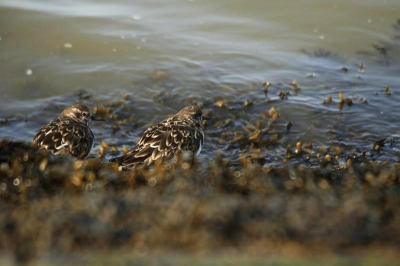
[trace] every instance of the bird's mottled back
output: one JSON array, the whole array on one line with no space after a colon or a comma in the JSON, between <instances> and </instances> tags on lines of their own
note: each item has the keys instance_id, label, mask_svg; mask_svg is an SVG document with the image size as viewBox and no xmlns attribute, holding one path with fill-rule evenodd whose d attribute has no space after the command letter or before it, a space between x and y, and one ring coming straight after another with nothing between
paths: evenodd
<instances>
[{"instance_id":1,"label":"bird's mottled back","mask_svg":"<svg viewBox=\"0 0 400 266\"><path fill-rule=\"evenodd\" d=\"M127 155L115 158L110 160L112 162L117 162L124 167L132 167L133 165L142 163L149 164L158 159L163 158L168 158L181 151L188 151L197 155L200 153L204 140L204 132L201 126L202 119L204 118L200 109L195 106L187 106L172 117L164 120L159 123L152 126L147 129L139 140L137 144Z\"/></svg>"},{"instance_id":2,"label":"bird's mottled back","mask_svg":"<svg viewBox=\"0 0 400 266\"><path fill-rule=\"evenodd\" d=\"M71 155L80 159L86 158L92 148L94 141L94 135L88 125L89 120L101 120L91 115L90 110L87 106L79 104L75 104L68 107L61 113L60 117L57 118L41 128L34 138L33 143L41 148L49 150L55 154L66 155Z\"/></svg>"}]
</instances>

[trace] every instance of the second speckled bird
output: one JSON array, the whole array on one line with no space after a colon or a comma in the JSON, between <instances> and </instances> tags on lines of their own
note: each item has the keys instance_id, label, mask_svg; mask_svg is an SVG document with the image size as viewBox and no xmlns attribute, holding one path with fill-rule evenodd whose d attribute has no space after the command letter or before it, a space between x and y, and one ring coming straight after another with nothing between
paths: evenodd
<instances>
[{"instance_id":1,"label":"second speckled bird","mask_svg":"<svg viewBox=\"0 0 400 266\"><path fill-rule=\"evenodd\" d=\"M110 162L118 162L122 167L127 168L134 166L136 164L150 164L154 161L161 158L168 158L181 151L188 151L198 155L202 148L204 141L204 132L201 125L203 119L210 119L207 117L203 116L201 109L196 106L187 106L178 112L176 115L150 127L145 131L135 147L129 152L123 156L111 159Z\"/></svg>"}]
</instances>

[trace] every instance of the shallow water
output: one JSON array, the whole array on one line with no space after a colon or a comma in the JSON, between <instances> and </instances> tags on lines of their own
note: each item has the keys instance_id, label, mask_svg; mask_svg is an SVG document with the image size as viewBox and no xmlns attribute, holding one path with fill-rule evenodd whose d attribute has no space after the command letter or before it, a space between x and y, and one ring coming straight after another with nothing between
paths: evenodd
<instances>
[{"instance_id":1,"label":"shallow water","mask_svg":"<svg viewBox=\"0 0 400 266\"><path fill-rule=\"evenodd\" d=\"M91 156L97 156L101 139L120 149L123 144L130 148L149 124L159 121L191 103L201 103L214 119L206 126L207 141L201 154L203 158L211 157L217 149L234 161L254 148L259 148L258 154L265 157L268 164L280 163L285 156L287 146L295 147L297 141L312 142L314 149L338 146L344 149L341 160L345 160L345 154L356 153L371 149L374 142L385 137L394 141L392 145L387 144L378 152L368 152L371 158L396 162L400 156L400 151L397 142L400 136L398 108L400 99L400 29L399 16L400 4L397 0L348 2L344 1L271 1L191 1L106 1L35 1L1 0L0 5L0 122L8 118L8 125L0 125L0 138L30 141L41 126L57 116L67 105L80 100L92 107L111 107L117 118L104 123L90 123L98 138ZM247 138L254 134L257 120L262 128L270 127L260 139L267 139L277 133L278 142L270 145L235 142L234 132L241 132ZM338 107L338 92L343 92L345 98L353 97L353 105ZM259 114L268 112L272 106L278 111L280 117L274 121ZM131 120L120 125L121 130L113 134L113 124L130 116ZM89 99L80 99L75 93L83 89L94 96ZM294 92L290 84L294 79L302 91ZM290 92L288 99L281 100L278 94L282 91ZM271 82L267 96L263 90L265 81ZM334 100L331 104L321 104L330 94ZM225 107L217 107L216 101L225 100ZM391 95L382 91L387 85L390 89ZM293 125L289 131L285 128L289 120ZM120 95L130 94L129 99ZM253 103L244 107L246 101ZM341 70L346 65L349 71ZM305 155L298 160L307 160Z\"/></svg>"}]
</instances>

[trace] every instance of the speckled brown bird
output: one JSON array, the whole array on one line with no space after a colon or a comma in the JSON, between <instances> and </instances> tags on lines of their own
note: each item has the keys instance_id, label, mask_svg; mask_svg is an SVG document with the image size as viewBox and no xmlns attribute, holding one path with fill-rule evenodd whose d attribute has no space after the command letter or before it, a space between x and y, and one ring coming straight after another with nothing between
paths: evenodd
<instances>
[{"instance_id":1,"label":"speckled brown bird","mask_svg":"<svg viewBox=\"0 0 400 266\"><path fill-rule=\"evenodd\" d=\"M204 141L204 132L201 125L203 119L210 119L202 115L202 111L196 106L187 106L178 112L176 115L150 127L145 131L135 147L125 155L123 156L111 159L110 162L117 162L124 168L129 168L137 164L150 164L154 161L161 158L168 158L181 151L189 151L196 155L200 154Z\"/></svg>"},{"instance_id":2,"label":"speckled brown bird","mask_svg":"<svg viewBox=\"0 0 400 266\"><path fill-rule=\"evenodd\" d=\"M79 159L83 159L87 157L93 145L95 137L88 125L89 120L103 121L103 120L91 114L90 110L87 106L80 104L74 104L65 109L58 118L57 118L41 128L34 138L32 143L42 148L48 150L55 154L64 155L70 155Z\"/></svg>"}]
</instances>

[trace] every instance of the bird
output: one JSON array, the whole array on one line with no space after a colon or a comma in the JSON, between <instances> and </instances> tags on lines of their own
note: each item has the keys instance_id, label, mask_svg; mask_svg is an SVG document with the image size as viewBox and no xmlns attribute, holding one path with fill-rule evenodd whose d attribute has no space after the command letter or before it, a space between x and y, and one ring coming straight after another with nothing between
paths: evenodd
<instances>
[{"instance_id":1,"label":"bird","mask_svg":"<svg viewBox=\"0 0 400 266\"><path fill-rule=\"evenodd\" d=\"M71 156L79 159L83 159L87 157L93 146L95 137L91 129L89 128L88 123L90 120L99 121L103 121L105 120L91 114L90 110L87 106L80 104L73 104L65 109L58 118L51 121L39 130L33 139L32 143L40 148L45 149L57 155Z\"/></svg>"},{"instance_id":2,"label":"bird","mask_svg":"<svg viewBox=\"0 0 400 266\"><path fill-rule=\"evenodd\" d=\"M187 106L171 117L149 127L143 134L134 148L125 155L111 159L110 162L117 162L124 169L131 168L138 164L142 164L149 165L153 162L159 159L164 159L173 157L174 155L183 151L188 151L197 156L201 151L204 141L204 131L202 127L202 121L211 119L208 117L203 115L200 107L194 106Z\"/></svg>"}]
</instances>

